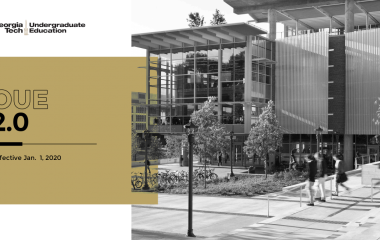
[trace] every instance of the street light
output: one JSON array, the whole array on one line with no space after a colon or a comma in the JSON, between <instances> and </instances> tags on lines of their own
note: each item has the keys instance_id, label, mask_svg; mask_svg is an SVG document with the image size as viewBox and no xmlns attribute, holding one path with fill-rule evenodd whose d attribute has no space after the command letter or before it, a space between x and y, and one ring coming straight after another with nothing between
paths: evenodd
<instances>
[{"instance_id":1,"label":"street light","mask_svg":"<svg viewBox=\"0 0 380 240\"><path fill-rule=\"evenodd\" d=\"M320 126L316 129L315 128L317 143L317 153L319 153L319 144L320 140L323 130Z\"/></svg>"},{"instance_id":2,"label":"street light","mask_svg":"<svg viewBox=\"0 0 380 240\"><path fill-rule=\"evenodd\" d=\"M230 133L230 152L231 156L230 154L231 164L231 172L230 177L234 177L233 169L232 160L232 158L233 154L232 156L233 149L232 151L233 147L233 143L234 133L232 130Z\"/></svg>"},{"instance_id":3,"label":"street light","mask_svg":"<svg viewBox=\"0 0 380 240\"><path fill-rule=\"evenodd\" d=\"M150 132L147 128L143 133L143 137L145 141L145 184L143 188L141 189L145 190L149 190L150 189L148 184L147 181L147 160L148 162L147 153L147 145L148 141L150 138Z\"/></svg>"},{"instance_id":4,"label":"street light","mask_svg":"<svg viewBox=\"0 0 380 240\"><path fill-rule=\"evenodd\" d=\"M184 127L188 136L189 148L189 193L188 198L189 196L188 205L188 226L187 237L197 237L193 234L192 223L193 202L193 154L194 134L198 128L197 126L193 124L190 119L190 121L188 124L184 125Z\"/></svg>"}]
</instances>

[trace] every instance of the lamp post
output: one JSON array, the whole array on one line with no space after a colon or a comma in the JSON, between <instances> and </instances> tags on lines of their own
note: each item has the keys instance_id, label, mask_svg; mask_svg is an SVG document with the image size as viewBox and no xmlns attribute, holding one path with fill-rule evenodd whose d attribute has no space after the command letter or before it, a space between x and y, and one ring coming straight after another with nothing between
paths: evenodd
<instances>
[{"instance_id":1,"label":"lamp post","mask_svg":"<svg viewBox=\"0 0 380 240\"><path fill-rule=\"evenodd\" d=\"M234 177L233 168L232 162L233 158L232 155L233 157L232 153L233 155L233 143L234 133L232 130L230 133L230 150L231 156L230 154L231 164L231 172L230 177Z\"/></svg>"},{"instance_id":2,"label":"lamp post","mask_svg":"<svg viewBox=\"0 0 380 240\"><path fill-rule=\"evenodd\" d=\"M147 154L147 145L148 141L150 138L150 131L147 129L146 129L143 134L143 135L145 142L145 184L143 188L141 189L145 190L149 190L150 189L148 184L147 181L147 159L148 161Z\"/></svg>"},{"instance_id":3,"label":"lamp post","mask_svg":"<svg viewBox=\"0 0 380 240\"><path fill-rule=\"evenodd\" d=\"M188 209L188 226L187 237L196 237L193 233L192 225L192 221L193 201L193 154L194 134L198 127L191 122L191 119L188 124L184 125L184 127L188 136L189 148L189 180Z\"/></svg>"},{"instance_id":4,"label":"lamp post","mask_svg":"<svg viewBox=\"0 0 380 240\"><path fill-rule=\"evenodd\" d=\"M320 126L316 129L315 128L317 143L317 153L319 153L319 146L320 140L323 130Z\"/></svg>"}]
</instances>

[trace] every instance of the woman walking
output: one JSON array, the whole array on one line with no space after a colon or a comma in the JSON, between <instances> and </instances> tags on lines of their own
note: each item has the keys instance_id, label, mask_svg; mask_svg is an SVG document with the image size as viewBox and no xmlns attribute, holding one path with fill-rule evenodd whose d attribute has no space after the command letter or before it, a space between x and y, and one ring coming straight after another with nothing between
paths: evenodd
<instances>
[{"instance_id":1,"label":"woman walking","mask_svg":"<svg viewBox=\"0 0 380 240\"><path fill-rule=\"evenodd\" d=\"M348 180L347 176L345 173L345 171L343 157L341 154L337 154L339 155L334 155L333 158L335 161L335 172L336 188L336 192L331 195L336 196L338 196L339 191L338 187L339 185L343 187L348 191L350 189L342 183L346 182Z\"/></svg>"},{"instance_id":2,"label":"woman walking","mask_svg":"<svg viewBox=\"0 0 380 240\"><path fill-rule=\"evenodd\" d=\"M309 194L309 203L306 205L309 206L314 206L314 193L313 186L315 182L315 177L317 173L317 163L313 155L309 154L305 159L308 165L309 173L308 180L307 178L306 184L306 188Z\"/></svg>"}]
</instances>

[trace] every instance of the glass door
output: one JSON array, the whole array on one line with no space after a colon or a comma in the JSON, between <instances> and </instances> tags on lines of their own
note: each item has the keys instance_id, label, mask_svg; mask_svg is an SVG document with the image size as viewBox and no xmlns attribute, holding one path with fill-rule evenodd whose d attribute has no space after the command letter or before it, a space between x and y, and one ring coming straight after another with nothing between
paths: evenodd
<instances>
[{"instance_id":1,"label":"glass door","mask_svg":"<svg viewBox=\"0 0 380 240\"><path fill-rule=\"evenodd\" d=\"M242 146L241 144L237 144L236 146L235 144L235 153L234 151L235 157L235 165L240 165L242 166L243 165L242 156L243 158L242 150Z\"/></svg>"},{"instance_id":2,"label":"glass door","mask_svg":"<svg viewBox=\"0 0 380 240\"><path fill-rule=\"evenodd\" d=\"M369 161L372 162L379 161L379 146L375 145L377 146L368 146L367 153L369 155L368 158L369 156Z\"/></svg>"}]
</instances>

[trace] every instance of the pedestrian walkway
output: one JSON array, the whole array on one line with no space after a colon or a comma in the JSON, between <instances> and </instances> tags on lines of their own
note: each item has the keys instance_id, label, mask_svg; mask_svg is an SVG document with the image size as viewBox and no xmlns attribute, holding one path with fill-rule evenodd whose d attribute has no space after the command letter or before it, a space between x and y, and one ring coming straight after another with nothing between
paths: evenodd
<instances>
[{"instance_id":1,"label":"pedestrian walkway","mask_svg":"<svg viewBox=\"0 0 380 240\"><path fill-rule=\"evenodd\" d=\"M360 185L361 175L350 176L348 184L352 191L347 192L341 192L339 197L328 198L326 203L319 202L313 207L306 206L307 198L305 190L300 193L298 189L281 194L275 194L256 196L250 198L194 196L193 229L197 237L209 239L360 239L352 236L377 236L377 238L362 237L367 240L380 238L378 233L380 221L379 213L380 205L380 188L375 188L373 202L370 197L371 188ZM161 239L181 239L187 233L188 213L188 195L159 194L159 205L140 205L132 207L132 227L133 239ZM302 196L302 207L300 207L300 196ZM326 196L330 196L329 189Z\"/></svg>"}]
</instances>

